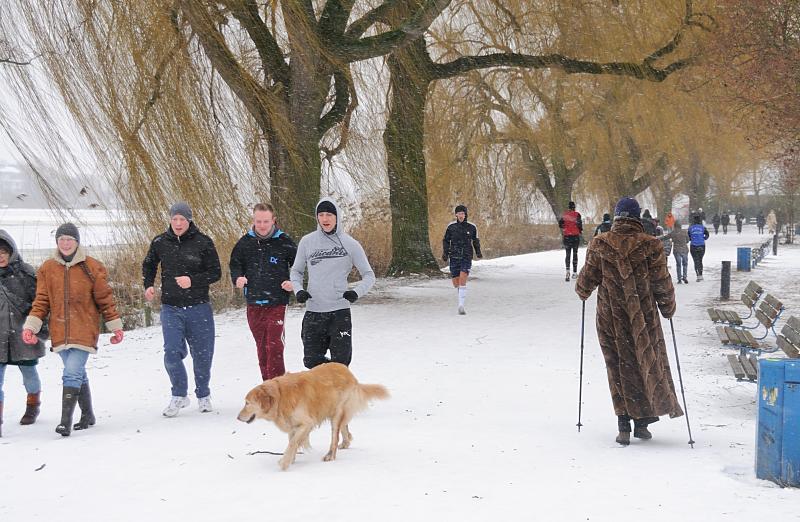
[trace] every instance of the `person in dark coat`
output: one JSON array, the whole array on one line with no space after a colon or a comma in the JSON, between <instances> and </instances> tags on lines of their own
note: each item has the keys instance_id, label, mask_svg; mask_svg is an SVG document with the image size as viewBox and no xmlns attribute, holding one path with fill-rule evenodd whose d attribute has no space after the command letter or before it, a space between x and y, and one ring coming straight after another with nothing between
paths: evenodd
<instances>
[{"instance_id":1,"label":"person in dark coat","mask_svg":"<svg viewBox=\"0 0 800 522\"><path fill-rule=\"evenodd\" d=\"M160 316L164 341L164 362L171 384L172 399L162 415L173 418L183 408L189 405L188 392L188 379L183 360L187 355L187 344L192 357L198 407L201 412L212 412L209 386L215 341L215 325L209 294L209 285L221 279L221 269L217 251L211 238L201 232L193 221L192 211L187 203L179 202L170 207L170 224L167 230L153 239L142 265L143 280L146 300L151 301L155 295L155 279L159 264L161 268L161 309Z\"/></svg>"},{"instance_id":2,"label":"person in dark coat","mask_svg":"<svg viewBox=\"0 0 800 522\"><path fill-rule=\"evenodd\" d=\"M672 317L676 308L674 291L660 240L645 233L639 217L640 209L636 199L625 197L615 207L615 220L611 231L600 235L591 242L587 251L585 263L576 282L576 292L582 301L588 299L594 290L598 289L596 326L599 341L606 363L610 391L618 425L617 442L622 445L630 444L630 420L634 421L634 437L645 440L653 438L647 427L664 414L673 418L683 415L674 389L659 313L666 318Z\"/></svg>"},{"instance_id":3,"label":"person in dark coat","mask_svg":"<svg viewBox=\"0 0 800 522\"><path fill-rule=\"evenodd\" d=\"M673 253L676 263L677 284L688 284L687 274L688 266L688 257L689 249L688 244L690 240L686 229L683 230L679 221L675 221L673 230L665 236L671 240L673 245Z\"/></svg>"},{"instance_id":4,"label":"person in dark coat","mask_svg":"<svg viewBox=\"0 0 800 522\"><path fill-rule=\"evenodd\" d=\"M23 384L27 393L26 410L19 424L29 425L34 423L39 414L40 404L41 383L37 370L38 359L45 355L45 346L40 338L34 345L27 345L21 337L22 327L36 295L36 278L34 269L23 260L12 237L4 230L0 230L0 436L2 436L2 416L4 399L3 388L4 377L7 365L17 366L22 374Z\"/></svg>"},{"instance_id":5,"label":"person in dark coat","mask_svg":"<svg viewBox=\"0 0 800 522\"><path fill-rule=\"evenodd\" d=\"M291 238L277 226L272 205L260 203L253 208L253 224L250 230L240 238L232 250L229 266L231 279L234 286L243 290L247 303L247 321L256 343L256 349L262 381L285 374L284 353L284 325L287 306L293 288L290 278L290 270L296 255L297 247Z\"/></svg>"},{"instance_id":6,"label":"person in dark coat","mask_svg":"<svg viewBox=\"0 0 800 522\"><path fill-rule=\"evenodd\" d=\"M756 218L756 222L759 235L763 234L765 225L766 223L766 218L763 213L763 211L759 211L759 212Z\"/></svg>"},{"instance_id":7,"label":"person in dark coat","mask_svg":"<svg viewBox=\"0 0 800 522\"><path fill-rule=\"evenodd\" d=\"M712 223L714 228L715 234L716 235L718 234L721 221L720 215L717 213L716 215L715 213L712 219Z\"/></svg>"},{"instance_id":8,"label":"person in dark coat","mask_svg":"<svg viewBox=\"0 0 800 522\"><path fill-rule=\"evenodd\" d=\"M650 213L649 209L645 209L641 216L641 223L644 229L645 233L655 236L657 235L657 226L655 222Z\"/></svg>"},{"instance_id":9,"label":"person in dark coat","mask_svg":"<svg viewBox=\"0 0 800 522\"><path fill-rule=\"evenodd\" d=\"M562 242L566 252L565 262L566 266L566 281L570 281L570 256L572 259L573 279L577 278L578 250L580 243L580 238L583 228L582 218L581 214L576 211L576 204L572 201L568 201L568 210L564 212L557 222L562 232Z\"/></svg>"},{"instance_id":10,"label":"person in dark coat","mask_svg":"<svg viewBox=\"0 0 800 522\"><path fill-rule=\"evenodd\" d=\"M744 217L742 213L741 212L737 212L735 216L735 221L737 232L737 234L741 234L743 225Z\"/></svg>"},{"instance_id":11,"label":"person in dark coat","mask_svg":"<svg viewBox=\"0 0 800 522\"><path fill-rule=\"evenodd\" d=\"M610 213L604 213L602 222L596 227L593 237L596 237L598 234L610 231L612 227L612 218Z\"/></svg>"},{"instance_id":12,"label":"person in dark coat","mask_svg":"<svg viewBox=\"0 0 800 522\"><path fill-rule=\"evenodd\" d=\"M722 214L721 219L721 223L723 231L723 234L726 235L728 226L730 223L730 217L728 212L727 211Z\"/></svg>"},{"instance_id":13,"label":"person in dark coat","mask_svg":"<svg viewBox=\"0 0 800 522\"><path fill-rule=\"evenodd\" d=\"M456 220L450 223L446 229L442 243L442 260L449 263L453 287L457 289L458 295L458 314L465 315L466 284L472 264L473 253L479 260L482 256L477 227L467 220L468 214L466 205L457 205L454 210Z\"/></svg>"}]
</instances>

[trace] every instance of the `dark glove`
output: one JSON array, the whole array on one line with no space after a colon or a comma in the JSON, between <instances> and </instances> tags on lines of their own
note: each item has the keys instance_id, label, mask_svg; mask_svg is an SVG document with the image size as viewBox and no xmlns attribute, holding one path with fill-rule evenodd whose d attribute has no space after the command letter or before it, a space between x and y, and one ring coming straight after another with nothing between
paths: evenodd
<instances>
[{"instance_id":1,"label":"dark glove","mask_svg":"<svg viewBox=\"0 0 800 522\"><path fill-rule=\"evenodd\" d=\"M301 290L297 292L296 297L297 302L302 304L312 297L308 292L304 290Z\"/></svg>"},{"instance_id":2,"label":"dark glove","mask_svg":"<svg viewBox=\"0 0 800 522\"><path fill-rule=\"evenodd\" d=\"M442 255L442 260L445 262L449 261L448 260L448 256L446 253Z\"/></svg>"},{"instance_id":3,"label":"dark glove","mask_svg":"<svg viewBox=\"0 0 800 522\"><path fill-rule=\"evenodd\" d=\"M348 290L343 293L343 297L351 303L353 303L357 300L359 296L358 295L355 291L351 290Z\"/></svg>"},{"instance_id":4,"label":"dark glove","mask_svg":"<svg viewBox=\"0 0 800 522\"><path fill-rule=\"evenodd\" d=\"M482 259L483 257L484 256L480 253L476 253L476 257L479 259Z\"/></svg>"}]
</instances>

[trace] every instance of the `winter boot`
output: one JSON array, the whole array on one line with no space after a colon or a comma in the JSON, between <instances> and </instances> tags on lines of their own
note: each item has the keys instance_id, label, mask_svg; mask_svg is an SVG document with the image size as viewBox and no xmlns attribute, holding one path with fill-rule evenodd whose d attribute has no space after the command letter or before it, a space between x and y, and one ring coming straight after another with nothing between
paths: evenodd
<instances>
[{"instance_id":1,"label":"winter boot","mask_svg":"<svg viewBox=\"0 0 800 522\"><path fill-rule=\"evenodd\" d=\"M65 437L70 435L72 428L72 419L73 415L80 391L80 388L74 387L64 387L62 393L62 413L61 420L55 431Z\"/></svg>"},{"instance_id":2,"label":"winter boot","mask_svg":"<svg viewBox=\"0 0 800 522\"><path fill-rule=\"evenodd\" d=\"M652 439L652 435L647 428L648 425L658 421L658 417L648 417L640 419L634 419L634 426L633 437L644 440L648 440Z\"/></svg>"},{"instance_id":3,"label":"winter boot","mask_svg":"<svg viewBox=\"0 0 800 522\"><path fill-rule=\"evenodd\" d=\"M565 281L569 282L570 280L570 273L569 269L567 269L565 279Z\"/></svg>"},{"instance_id":4,"label":"winter boot","mask_svg":"<svg viewBox=\"0 0 800 522\"><path fill-rule=\"evenodd\" d=\"M630 423L630 417L626 415L618 416L618 428L619 432L616 438L616 442L621 445L626 446L630 444L630 434L631 430Z\"/></svg>"},{"instance_id":5,"label":"winter boot","mask_svg":"<svg viewBox=\"0 0 800 522\"><path fill-rule=\"evenodd\" d=\"M30 425L35 422L40 412L40 393L31 394L30 392L27 396L25 412L20 421L20 425Z\"/></svg>"},{"instance_id":6,"label":"winter boot","mask_svg":"<svg viewBox=\"0 0 800 522\"><path fill-rule=\"evenodd\" d=\"M688 280L685 276L683 279L683 283L686 284L688 284Z\"/></svg>"},{"instance_id":7,"label":"winter boot","mask_svg":"<svg viewBox=\"0 0 800 522\"><path fill-rule=\"evenodd\" d=\"M73 425L73 430L77 431L86 429L95 424L96 420L93 412L90 389L87 381L85 382L81 386L78 398L78 405L81 410L81 416L79 421Z\"/></svg>"}]
</instances>

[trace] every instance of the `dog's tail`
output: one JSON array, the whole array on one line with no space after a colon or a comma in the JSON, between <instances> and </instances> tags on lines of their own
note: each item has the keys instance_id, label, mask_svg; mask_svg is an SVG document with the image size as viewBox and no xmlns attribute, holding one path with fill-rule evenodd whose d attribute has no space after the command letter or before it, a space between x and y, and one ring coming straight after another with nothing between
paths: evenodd
<instances>
[{"instance_id":1,"label":"dog's tail","mask_svg":"<svg viewBox=\"0 0 800 522\"><path fill-rule=\"evenodd\" d=\"M377 399L388 399L390 395L387 389L383 385L375 384L358 384L358 392L363 403L365 403L370 400Z\"/></svg>"}]
</instances>

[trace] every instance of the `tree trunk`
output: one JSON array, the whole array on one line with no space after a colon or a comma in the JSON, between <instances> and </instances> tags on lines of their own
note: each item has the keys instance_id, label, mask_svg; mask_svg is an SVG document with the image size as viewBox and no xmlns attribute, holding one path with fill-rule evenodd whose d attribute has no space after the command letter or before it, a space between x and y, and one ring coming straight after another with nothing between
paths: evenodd
<instances>
[{"instance_id":1,"label":"tree trunk","mask_svg":"<svg viewBox=\"0 0 800 522\"><path fill-rule=\"evenodd\" d=\"M292 158L284 144L273 136L269 137L271 201L275 208L281 228L285 230L296 240L316 228L315 206L320 197L321 165L319 141L316 135L303 137L298 134L296 144L300 152Z\"/></svg>"},{"instance_id":2,"label":"tree trunk","mask_svg":"<svg viewBox=\"0 0 800 522\"><path fill-rule=\"evenodd\" d=\"M386 149L392 222L392 258L388 271L388 275L399 275L411 273L439 273L439 267L432 253L429 236L428 202L424 150L424 124L427 95L431 79L428 73L419 70L428 62L424 58L424 38L418 40L389 57L391 95L390 108L386 129L383 136Z\"/></svg>"}]
</instances>

